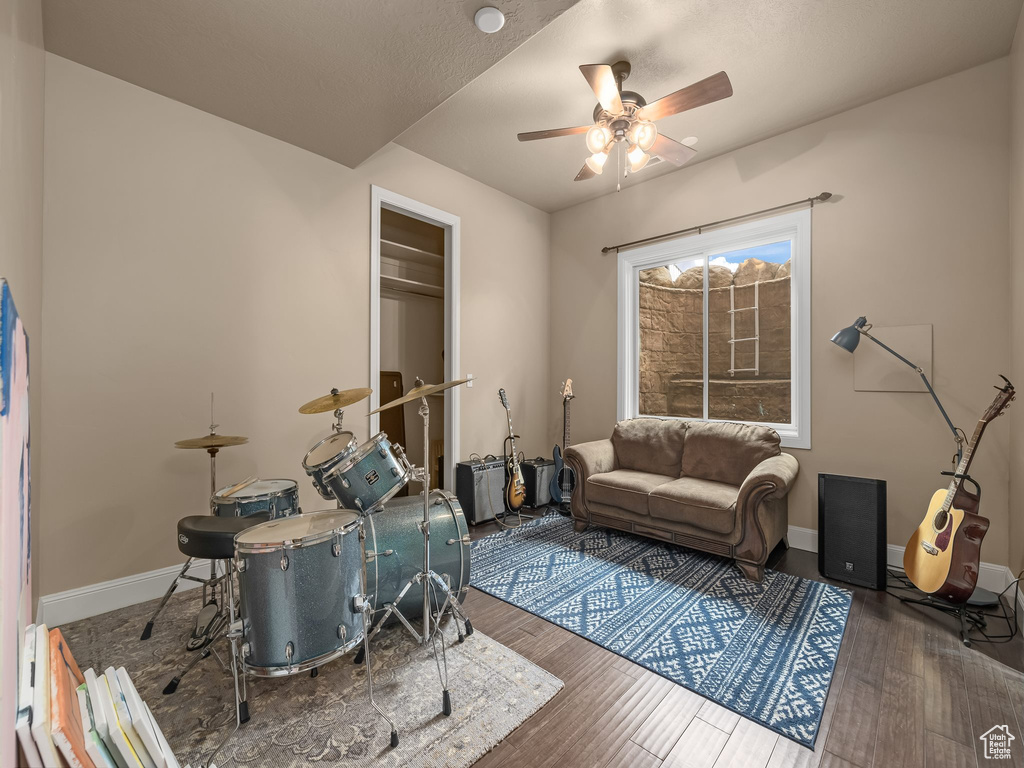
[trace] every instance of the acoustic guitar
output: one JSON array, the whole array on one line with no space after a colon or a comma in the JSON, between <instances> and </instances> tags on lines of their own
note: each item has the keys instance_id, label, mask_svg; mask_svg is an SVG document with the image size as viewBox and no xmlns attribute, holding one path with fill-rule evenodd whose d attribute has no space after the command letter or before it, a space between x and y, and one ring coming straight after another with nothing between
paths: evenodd
<instances>
[{"instance_id":1,"label":"acoustic guitar","mask_svg":"<svg viewBox=\"0 0 1024 768\"><path fill-rule=\"evenodd\" d=\"M909 579L921 591L955 604L965 604L973 593L978 581L981 545L989 527L989 520L979 514L980 488L968 473L978 444L988 424L1004 412L1015 397L1014 386L1004 377L1004 384L989 407L982 416L955 472L943 472L952 475L950 486L933 494L925 517L908 542L904 556L904 569ZM965 487L965 481L971 483L973 491Z\"/></svg>"},{"instance_id":2,"label":"acoustic guitar","mask_svg":"<svg viewBox=\"0 0 1024 768\"><path fill-rule=\"evenodd\" d=\"M549 487L552 502L560 505L568 510L572 492L575 486L575 474L571 468L565 465L561 451L570 446L570 402L574 397L572 390L572 380L567 378L560 393L563 399L563 439L562 450L556 444L553 449L554 471Z\"/></svg>"},{"instance_id":3,"label":"acoustic guitar","mask_svg":"<svg viewBox=\"0 0 1024 768\"><path fill-rule=\"evenodd\" d=\"M526 497L526 488L519 460L519 456L515 441L515 435L513 430L510 405L504 389L500 388L498 392L499 398L506 411L507 417L509 437L511 444L511 453L506 465L506 482L504 492L504 500L507 507L511 512L517 512L523 507Z\"/></svg>"}]
</instances>

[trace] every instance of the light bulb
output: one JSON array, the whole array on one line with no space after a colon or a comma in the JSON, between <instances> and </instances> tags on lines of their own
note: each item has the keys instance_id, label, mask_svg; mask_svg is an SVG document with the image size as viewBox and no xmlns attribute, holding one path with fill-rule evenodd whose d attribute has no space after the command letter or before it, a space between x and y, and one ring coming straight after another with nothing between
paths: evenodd
<instances>
[{"instance_id":1,"label":"light bulb","mask_svg":"<svg viewBox=\"0 0 1024 768\"><path fill-rule=\"evenodd\" d=\"M599 175L603 173L603 167L606 162L608 157L608 153L604 151L595 153L587 158L585 162L586 165L594 174Z\"/></svg>"},{"instance_id":2,"label":"light bulb","mask_svg":"<svg viewBox=\"0 0 1024 768\"><path fill-rule=\"evenodd\" d=\"M632 147L627 154L627 158L629 159L631 172L636 172L644 168L650 159L650 156L637 144Z\"/></svg>"},{"instance_id":3,"label":"light bulb","mask_svg":"<svg viewBox=\"0 0 1024 768\"><path fill-rule=\"evenodd\" d=\"M602 152L610 140L610 135L608 130L605 126L597 124L591 127L588 131L586 137L587 148L593 153L597 153Z\"/></svg>"},{"instance_id":4,"label":"light bulb","mask_svg":"<svg viewBox=\"0 0 1024 768\"><path fill-rule=\"evenodd\" d=\"M635 121L629 129L628 137L631 142L645 151L649 150L653 145L657 137L657 129L653 123L645 121Z\"/></svg>"}]
</instances>

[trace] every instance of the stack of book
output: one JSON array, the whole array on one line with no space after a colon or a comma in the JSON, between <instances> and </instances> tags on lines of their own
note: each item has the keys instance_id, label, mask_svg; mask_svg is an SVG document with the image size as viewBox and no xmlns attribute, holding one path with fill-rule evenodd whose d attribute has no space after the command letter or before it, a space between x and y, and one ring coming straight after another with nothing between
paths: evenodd
<instances>
[{"instance_id":1,"label":"stack of book","mask_svg":"<svg viewBox=\"0 0 1024 768\"><path fill-rule=\"evenodd\" d=\"M24 765L35 768L179 768L179 764L149 708L139 695L126 669L109 667L100 675L92 669L80 670L60 630L48 630L45 625L30 625L25 632L20 669L16 731Z\"/></svg>"}]
</instances>

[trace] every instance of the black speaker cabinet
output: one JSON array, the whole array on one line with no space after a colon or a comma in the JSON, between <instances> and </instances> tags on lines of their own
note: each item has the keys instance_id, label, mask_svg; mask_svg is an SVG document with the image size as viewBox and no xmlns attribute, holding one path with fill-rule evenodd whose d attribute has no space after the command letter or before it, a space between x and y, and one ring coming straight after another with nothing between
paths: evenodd
<instances>
[{"instance_id":1,"label":"black speaker cabinet","mask_svg":"<svg viewBox=\"0 0 1024 768\"><path fill-rule=\"evenodd\" d=\"M503 459L489 456L484 459L459 462L456 466L456 494L468 523L474 525L489 521L504 511L504 492L505 468Z\"/></svg>"},{"instance_id":2,"label":"black speaker cabinet","mask_svg":"<svg viewBox=\"0 0 1024 768\"><path fill-rule=\"evenodd\" d=\"M874 589L884 589L886 585L886 518L886 481L828 474L819 474L818 511L818 549L819 571L824 577Z\"/></svg>"}]
</instances>

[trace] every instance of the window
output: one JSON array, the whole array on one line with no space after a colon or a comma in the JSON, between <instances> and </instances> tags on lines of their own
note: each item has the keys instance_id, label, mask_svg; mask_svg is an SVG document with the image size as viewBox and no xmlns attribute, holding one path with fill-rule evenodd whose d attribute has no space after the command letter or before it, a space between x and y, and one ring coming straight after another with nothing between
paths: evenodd
<instances>
[{"instance_id":1,"label":"window","mask_svg":"<svg viewBox=\"0 0 1024 768\"><path fill-rule=\"evenodd\" d=\"M643 416L757 423L777 429L785 447L810 448L810 209L621 252L618 265L619 333L618 419Z\"/></svg>"}]
</instances>

